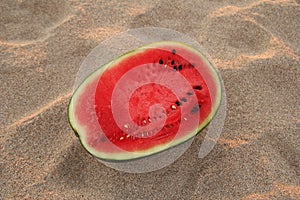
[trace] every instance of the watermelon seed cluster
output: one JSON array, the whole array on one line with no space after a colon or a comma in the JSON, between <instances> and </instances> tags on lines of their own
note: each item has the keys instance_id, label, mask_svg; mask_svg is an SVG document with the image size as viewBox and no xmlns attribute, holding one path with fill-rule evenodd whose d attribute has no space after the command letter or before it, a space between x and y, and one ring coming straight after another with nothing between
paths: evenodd
<instances>
[{"instance_id":1,"label":"watermelon seed cluster","mask_svg":"<svg viewBox=\"0 0 300 200\"><path fill-rule=\"evenodd\" d=\"M168 62L173 66L173 71L179 71L183 70L184 67L190 67L194 68L194 64L192 64L189 66L184 66L181 64L177 66L175 65L175 61L173 60L170 61L172 62ZM159 59L158 63L162 65L163 63L164 65L164 66L166 69L168 65L166 64L167 62L164 64L164 63L163 59ZM174 48L172 51L173 56L174 55L176 54L176 50Z\"/></svg>"},{"instance_id":2,"label":"watermelon seed cluster","mask_svg":"<svg viewBox=\"0 0 300 200\"><path fill-rule=\"evenodd\" d=\"M177 108L177 106L181 106L182 104L182 102L187 102L187 98L183 97L182 99L181 97L181 101L176 100L175 104L173 104L169 107L173 110L176 110ZM175 61L173 60L172 59L170 63L170 60L169 62L173 67L173 71L179 71L183 70L183 65L181 64L177 66L175 65ZM191 114L197 113L201 107L200 105L197 105L193 107L191 111ZM198 91L202 89L201 85L197 85L193 86L194 91L195 90L199 90ZM165 69L167 66L166 62L165 65L164 62L161 58L158 62L159 64L164 64L164 65ZM192 92L189 92L185 93L189 96L191 96L195 94ZM177 54L176 53L176 49L173 49L172 52L173 55ZM193 64L189 67L196 67ZM187 120L186 116L185 118L184 116L184 120ZM169 125L165 126L168 128L169 128Z\"/></svg>"}]
</instances>

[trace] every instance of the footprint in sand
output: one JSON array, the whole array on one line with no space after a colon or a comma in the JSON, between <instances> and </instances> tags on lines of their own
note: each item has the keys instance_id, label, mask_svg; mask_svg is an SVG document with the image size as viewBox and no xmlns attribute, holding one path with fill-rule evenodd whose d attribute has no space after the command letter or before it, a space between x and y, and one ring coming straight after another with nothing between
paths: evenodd
<instances>
[{"instance_id":1,"label":"footprint in sand","mask_svg":"<svg viewBox=\"0 0 300 200\"><path fill-rule=\"evenodd\" d=\"M12 43L32 43L38 41L43 40L49 37L51 30L55 28L61 24L68 16L71 10L69 5L66 1L60 0L13 0L9 1L1 0L0 7L0 40L5 42Z\"/></svg>"}]
</instances>

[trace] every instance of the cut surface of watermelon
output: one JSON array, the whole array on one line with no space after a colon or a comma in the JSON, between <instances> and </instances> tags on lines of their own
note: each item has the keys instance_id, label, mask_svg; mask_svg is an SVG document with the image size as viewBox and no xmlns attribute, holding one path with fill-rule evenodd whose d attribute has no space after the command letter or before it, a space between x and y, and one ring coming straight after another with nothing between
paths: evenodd
<instances>
[{"instance_id":1,"label":"cut surface of watermelon","mask_svg":"<svg viewBox=\"0 0 300 200\"><path fill-rule=\"evenodd\" d=\"M85 79L73 94L69 106L69 120L72 127L79 137L82 144L87 151L98 158L106 160L128 160L148 156L165 150L191 139L205 127L212 119L220 105L221 97L221 84L218 74L213 66L202 53L193 48L182 43L170 41L164 41L146 45L121 56L101 67Z\"/></svg>"}]
</instances>

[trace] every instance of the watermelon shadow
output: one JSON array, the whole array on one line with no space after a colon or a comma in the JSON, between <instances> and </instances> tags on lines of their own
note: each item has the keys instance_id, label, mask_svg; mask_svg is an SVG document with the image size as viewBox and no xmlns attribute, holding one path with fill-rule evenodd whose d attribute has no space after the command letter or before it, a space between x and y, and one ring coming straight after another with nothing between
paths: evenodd
<instances>
[{"instance_id":1,"label":"watermelon shadow","mask_svg":"<svg viewBox=\"0 0 300 200\"><path fill-rule=\"evenodd\" d=\"M172 164L160 170L147 173L138 173L134 174L115 170L111 168L107 167L87 153L77 140L68 150L66 155L51 174L46 182L50 183L51 181L56 188L57 184L62 185L65 187L78 190L85 194L91 194L107 198L124 199L137 199L142 197L146 197L149 199L175 199L179 196L183 199L189 199L195 192L199 179L203 175L203 171L210 166L214 162L210 162L211 158L198 159L198 154L199 146L203 138L201 134L195 138L195 139L190 148L177 160ZM214 152L213 157L219 157L222 150L218 153Z\"/></svg>"},{"instance_id":2,"label":"watermelon shadow","mask_svg":"<svg viewBox=\"0 0 300 200\"><path fill-rule=\"evenodd\" d=\"M47 181L52 181L56 184L63 184L69 188L76 189L81 189L88 188L92 182L96 182L97 178L101 179L101 176L105 176L106 172L111 174L115 171L106 167L101 163L96 161L92 156L87 153L79 142L80 141L75 141L67 150L63 157L62 161L59 163L57 165L53 171L48 177L50 179Z\"/></svg>"}]
</instances>

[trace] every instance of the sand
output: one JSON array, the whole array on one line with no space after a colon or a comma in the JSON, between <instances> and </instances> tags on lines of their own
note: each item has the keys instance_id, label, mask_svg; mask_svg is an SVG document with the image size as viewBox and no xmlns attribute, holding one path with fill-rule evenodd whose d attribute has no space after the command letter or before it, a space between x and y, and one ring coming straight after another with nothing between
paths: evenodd
<instances>
[{"instance_id":1,"label":"sand","mask_svg":"<svg viewBox=\"0 0 300 200\"><path fill-rule=\"evenodd\" d=\"M98 1L14 0L9 1L1 0L0 5L0 152L0 199L245 199L300 199L300 139L299 135L300 119L300 83L300 2L296 0L199 1L195 0L161 1ZM198 41L209 54L221 73L225 85L227 97L227 116L222 133L215 148L203 159L197 158L201 137L197 137L195 141L188 151L173 164L155 172L140 174L126 173L109 168L96 160L84 150L70 128L67 118L67 105L72 93L72 87L78 70L81 63L91 50L108 37L129 29L148 26L159 26L179 31Z\"/></svg>"}]
</instances>

